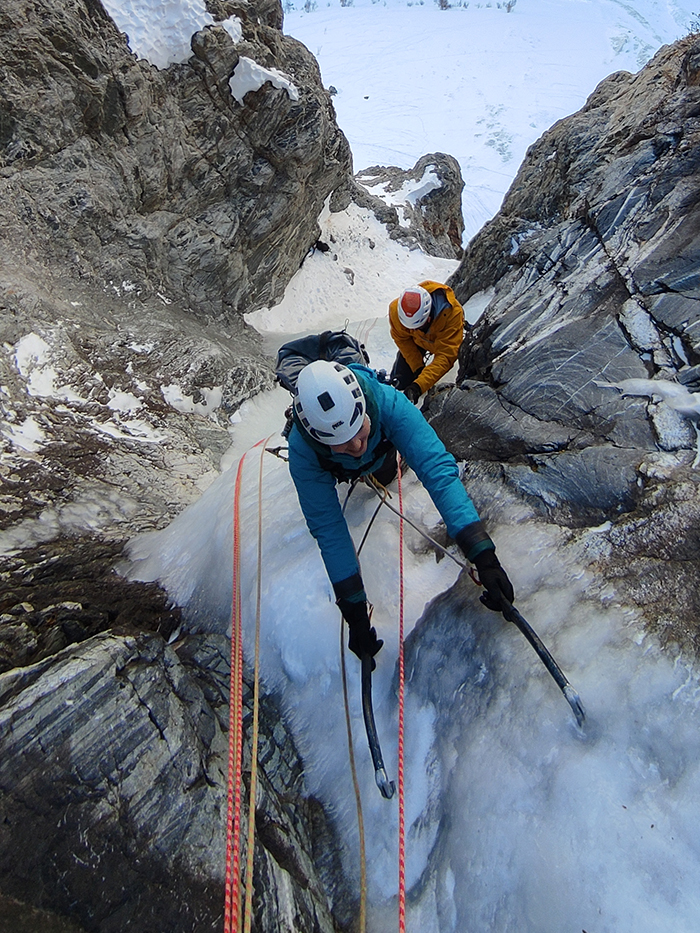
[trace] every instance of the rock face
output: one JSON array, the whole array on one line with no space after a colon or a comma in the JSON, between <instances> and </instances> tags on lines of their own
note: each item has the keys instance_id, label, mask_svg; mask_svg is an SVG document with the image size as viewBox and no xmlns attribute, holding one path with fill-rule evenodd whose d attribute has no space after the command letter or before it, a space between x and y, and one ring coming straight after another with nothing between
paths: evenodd
<instances>
[{"instance_id":1,"label":"rock face","mask_svg":"<svg viewBox=\"0 0 700 933\"><path fill-rule=\"evenodd\" d=\"M0 428L2 488L0 492L0 552L8 552L79 531L87 525L104 539L123 540L136 532L162 526L199 495L218 472L221 456L230 444L229 418L246 398L274 381L269 361L263 359L257 342L240 323L227 328L215 323L204 327L177 307L117 289L110 292L64 278L45 268L36 281L10 262L0 271L0 402L3 418Z\"/></svg>"},{"instance_id":2,"label":"rock face","mask_svg":"<svg viewBox=\"0 0 700 933\"><path fill-rule=\"evenodd\" d=\"M94 530L113 539L165 523L207 486L228 443L227 420L244 400L274 381L270 361L263 358L257 336L243 325L241 313L278 298L318 234L317 218L326 197L350 176L351 158L313 58L301 44L282 35L280 5L214 4L213 16L238 16L243 37L237 43L222 26L210 26L193 37L193 57L162 71L135 57L99 2L66 1L46 8L15 0L0 10L0 240L4 260L0 276L0 330L4 452L1 530L13 526L2 543L5 551L70 532L78 512L92 512ZM289 74L290 89L276 88L269 81L237 101L228 82L241 62L248 59Z\"/></svg>"},{"instance_id":3,"label":"rock face","mask_svg":"<svg viewBox=\"0 0 700 933\"><path fill-rule=\"evenodd\" d=\"M403 170L396 167L376 166L368 168L355 176L356 184L350 187L348 197L361 206L372 210L380 221L386 225L391 237L413 247L417 245L431 255L450 259L461 258L464 227L461 203L461 196L464 185L459 164L455 158L442 152L424 155L411 170ZM333 196L337 205L343 188Z\"/></svg>"},{"instance_id":4,"label":"rock face","mask_svg":"<svg viewBox=\"0 0 700 933\"><path fill-rule=\"evenodd\" d=\"M475 470L500 476L539 513L578 527L613 521L606 558L649 618L669 617L663 605L671 572L660 541L682 535L687 560L675 563L677 593L698 593L697 545L693 522L696 505L697 404L689 390L698 386L700 303L700 223L700 41L694 35L664 49L638 74L617 73L601 83L580 112L558 123L531 148L496 218L470 243L463 261L450 283L463 303L480 290L493 289L490 304L464 344L460 359L460 387L433 396L429 415L451 448ZM678 638L697 614L694 595L678 608ZM645 585L630 569L629 554L645 564Z\"/></svg>"},{"instance_id":5,"label":"rock face","mask_svg":"<svg viewBox=\"0 0 700 933\"><path fill-rule=\"evenodd\" d=\"M75 275L97 281L137 283L143 294L162 293L199 315L224 318L277 300L318 235L317 218L325 199L351 171L348 143L337 127L329 94L322 88L317 63L303 45L281 33L281 8L270 3L260 12L249 4L218 3L214 14L239 16L243 38L236 43L222 26L207 27L193 38L193 58L162 71L135 57L99 2L69 0L39 11L33 3L14 0L0 13L0 56L3 64L0 94L0 241L10 254L67 264ZM288 74L292 90L274 87L269 81L237 101L228 83L242 59Z\"/></svg>"},{"instance_id":6,"label":"rock face","mask_svg":"<svg viewBox=\"0 0 700 933\"><path fill-rule=\"evenodd\" d=\"M215 18L239 17L243 37L236 43L221 25L195 35L190 62L161 71L132 55L123 36L96 0L64 0L50 5L11 0L0 9L0 553L0 929L81 931L219 929L222 922L228 714L228 650L225 639L176 639L180 615L158 588L128 583L113 572L124 542L139 532L163 526L207 488L230 444L229 420L244 400L274 382L271 364L241 314L278 298L318 234L317 217L328 194L351 178L350 155L310 52L281 33L282 11L278 2L210 4ZM265 697L262 708L253 930L338 931L350 922L354 905L344 886L331 827L320 806L303 791L303 764L273 698ZM266 83L237 100L228 81L245 58L288 75L290 91Z\"/></svg>"},{"instance_id":7,"label":"rock face","mask_svg":"<svg viewBox=\"0 0 700 933\"><path fill-rule=\"evenodd\" d=\"M174 932L221 928L225 856L229 643L224 636L192 637L169 646L157 635L119 636L108 633L69 647L42 662L0 675L0 771L2 839L0 854L4 896L45 906L72 918L86 931L167 929ZM273 704L263 700L255 861L254 930L336 931L322 875L335 842L320 807L301 795L302 764ZM249 688L245 702L249 729L252 695Z\"/></svg>"},{"instance_id":8,"label":"rock face","mask_svg":"<svg viewBox=\"0 0 700 933\"><path fill-rule=\"evenodd\" d=\"M124 585L124 580L113 571L121 552L121 544L114 542L96 542L86 535L81 539L59 539L23 552L15 557L0 557L0 574L4 584L0 598L0 673L39 662L72 644L79 643L108 630L121 635L136 635L145 630L158 634L167 641L181 626L180 608L169 605L166 595L158 587L148 584Z\"/></svg>"}]
</instances>

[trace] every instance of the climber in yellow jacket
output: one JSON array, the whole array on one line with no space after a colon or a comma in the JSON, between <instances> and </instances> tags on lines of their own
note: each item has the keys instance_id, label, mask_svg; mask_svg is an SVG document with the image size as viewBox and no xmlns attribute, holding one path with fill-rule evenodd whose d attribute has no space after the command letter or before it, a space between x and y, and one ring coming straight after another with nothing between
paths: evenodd
<instances>
[{"instance_id":1,"label":"climber in yellow jacket","mask_svg":"<svg viewBox=\"0 0 700 933\"><path fill-rule=\"evenodd\" d=\"M401 390L415 404L421 396L452 368L457 358L464 334L464 312L452 289L446 285L428 280L406 290L389 305L390 333L399 350L391 372L392 384ZM432 355L432 360L425 366L427 355Z\"/></svg>"}]
</instances>

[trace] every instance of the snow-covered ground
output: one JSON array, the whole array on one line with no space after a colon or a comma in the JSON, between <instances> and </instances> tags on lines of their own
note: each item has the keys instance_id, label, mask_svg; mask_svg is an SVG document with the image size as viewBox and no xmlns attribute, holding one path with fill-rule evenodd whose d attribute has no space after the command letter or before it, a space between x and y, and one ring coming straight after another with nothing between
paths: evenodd
<instances>
[{"instance_id":1,"label":"snow-covered ground","mask_svg":"<svg viewBox=\"0 0 700 933\"><path fill-rule=\"evenodd\" d=\"M515 585L520 608L552 650L588 708L588 723L583 736L573 727L568 705L518 632L479 607L464 615L465 638L475 638L476 676L456 652L440 659L432 696L408 689L406 766L408 885L422 877L435 842L431 874L408 902L407 930L423 933L482 931L545 933L695 933L700 927L700 731L697 672L681 659L672 663L586 567L597 536L589 535L588 552L568 544L559 529L542 524L497 490L482 484L473 491ZM321 63L325 83L335 87L339 123L349 137L358 170L376 162L410 166L425 152L443 150L458 157L466 179L465 217L470 235L495 212L527 147L555 120L578 108L600 79L618 69L636 70L659 45L684 33L691 12L686 5L658 0L519 0L515 3L467 3L443 11L429 3L309 2L298 9L287 3L286 30L305 42ZM345 742L339 667L339 618L315 543L306 530L285 463L263 452L264 571L261 612L263 677L281 693L305 754L309 787L334 808L348 843L347 870L357 870L356 832ZM133 542L131 574L161 581L188 612L190 623L227 627L230 613L233 488L237 464L246 453L243 479L244 605L249 646L254 615L258 451L245 453L259 440L280 431L289 395L280 388L249 400L239 412L221 476L168 529ZM333 252L309 256L279 305L248 316L273 351L288 336L345 324L366 343L374 367L388 367L393 355L386 320L387 303L405 286L426 277L445 279L456 265L391 243L374 219L354 208L345 214L321 217L322 236ZM390 776L396 775L397 523L387 511L377 518L361 555L365 580L385 646L379 655L375 683L376 717ZM361 722L357 663L349 656L351 703L367 827L371 933L395 931L397 801L383 801L374 784ZM204 24L202 3L154 0L106 0L135 51L152 47L152 25L158 21L172 37ZM426 554L409 531L406 554L406 630L411 631L427 602L454 583L457 567ZM428 528L439 516L411 473L405 481L405 511ZM376 506L368 491L359 488L348 501L347 518L358 542ZM466 310L475 319L485 300L481 295ZM27 424L26 444L38 442Z\"/></svg>"}]
</instances>

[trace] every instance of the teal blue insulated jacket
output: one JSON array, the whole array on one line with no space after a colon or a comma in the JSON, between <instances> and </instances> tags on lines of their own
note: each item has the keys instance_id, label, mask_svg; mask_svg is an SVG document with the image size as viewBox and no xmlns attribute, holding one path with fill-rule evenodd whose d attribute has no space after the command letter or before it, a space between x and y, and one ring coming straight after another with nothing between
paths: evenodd
<instances>
[{"instance_id":1,"label":"teal blue insulated jacket","mask_svg":"<svg viewBox=\"0 0 700 933\"><path fill-rule=\"evenodd\" d=\"M419 410L400 391L378 381L375 371L358 364L350 364L365 395L371 427L367 450L361 458L333 453L328 446L318 444L296 422L289 435L289 468L309 531L317 541L329 577L337 596L364 598L359 566L354 545L342 512L333 475L321 465L317 453L351 470L362 469L366 463L368 473L376 467L372 453L384 436L390 440L417 475L446 523L448 534L453 537L468 525L479 520L478 513L460 481L457 464ZM494 547L487 538L482 547Z\"/></svg>"}]
</instances>

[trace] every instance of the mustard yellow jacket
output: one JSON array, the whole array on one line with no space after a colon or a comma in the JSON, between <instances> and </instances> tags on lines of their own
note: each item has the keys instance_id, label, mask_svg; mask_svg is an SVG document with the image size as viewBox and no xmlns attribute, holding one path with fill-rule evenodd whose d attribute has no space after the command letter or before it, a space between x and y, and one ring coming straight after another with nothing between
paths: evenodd
<instances>
[{"instance_id":1,"label":"mustard yellow jacket","mask_svg":"<svg viewBox=\"0 0 700 933\"><path fill-rule=\"evenodd\" d=\"M418 283L431 294L438 289L443 289L450 306L445 308L431 324L427 332L423 332L420 328L412 330L402 325L398 313L398 298L392 301L389 307L390 330L392 338L409 366L415 371L423 365L425 352L433 355L433 359L416 380L422 394L431 387L452 368L457 358L464 334L464 312L452 289L443 284L428 280Z\"/></svg>"}]
</instances>

